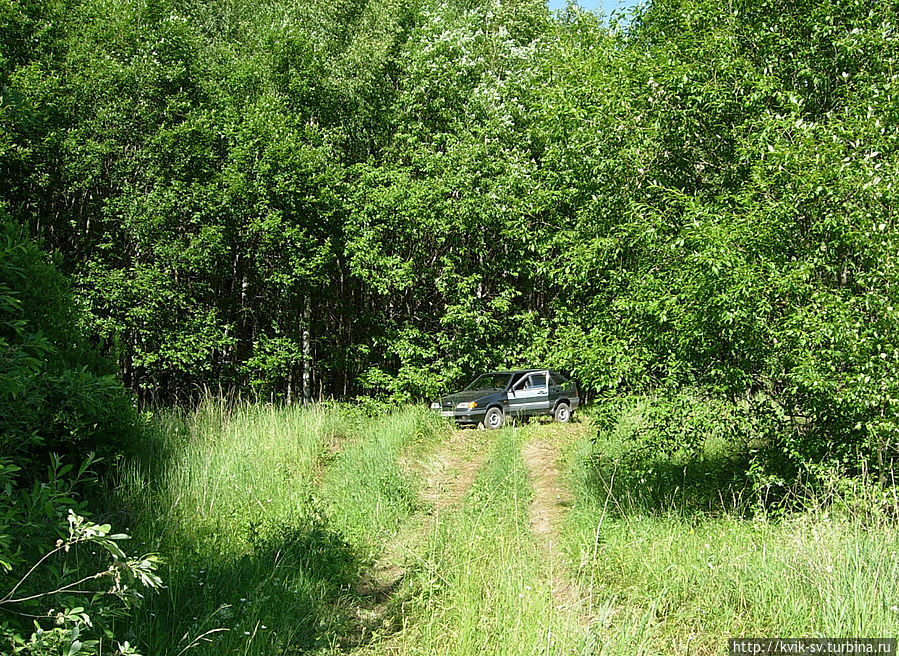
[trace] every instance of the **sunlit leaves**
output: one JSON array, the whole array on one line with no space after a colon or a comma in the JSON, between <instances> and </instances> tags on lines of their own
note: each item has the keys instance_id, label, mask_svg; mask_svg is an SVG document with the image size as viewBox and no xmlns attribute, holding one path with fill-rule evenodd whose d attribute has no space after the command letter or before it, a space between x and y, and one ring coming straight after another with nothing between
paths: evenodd
<instances>
[{"instance_id":1,"label":"sunlit leaves","mask_svg":"<svg viewBox=\"0 0 899 656\"><path fill-rule=\"evenodd\" d=\"M31 56L13 41L2 63L12 91L0 103L0 163L9 174L3 193L18 217L61 250L89 302L94 330L117 348L128 384L147 393L175 396L210 382L274 397L306 380L325 395L364 392L409 398L438 392L485 368L546 363L574 374L589 395L690 387L723 399L771 398L790 455L844 454L874 443L885 458L891 438L894 287L896 154L899 118L895 8L862 0L831 2L655 0L629 17L605 19L572 6L552 19L543 2L246 1L122 3L82 0L64 15L23 5L4 19L38 45Z\"/></svg>"}]
</instances>

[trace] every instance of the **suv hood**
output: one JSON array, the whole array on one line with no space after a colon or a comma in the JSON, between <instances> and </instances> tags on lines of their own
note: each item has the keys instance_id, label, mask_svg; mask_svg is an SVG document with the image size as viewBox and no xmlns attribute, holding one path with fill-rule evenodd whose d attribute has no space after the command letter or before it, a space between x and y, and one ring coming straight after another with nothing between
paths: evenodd
<instances>
[{"instance_id":1,"label":"suv hood","mask_svg":"<svg viewBox=\"0 0 899 656\"><path fill-rule=\"evenodd\" d=\"M442 408L454 408L457 404L466 402L475 401L488 396L498 393L496 390L474 390L455 393L447 396L441 397L439 401Z\"/></svg>"}]
</instances>

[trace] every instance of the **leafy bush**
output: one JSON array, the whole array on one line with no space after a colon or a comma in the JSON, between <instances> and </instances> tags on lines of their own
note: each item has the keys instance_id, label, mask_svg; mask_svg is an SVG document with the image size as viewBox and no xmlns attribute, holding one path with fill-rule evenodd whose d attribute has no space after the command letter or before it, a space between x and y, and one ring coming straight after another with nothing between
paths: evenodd
<instances>
[{"instance_id":1,"label":"leafy bush","mask_svg":"<svg viewBox=\"0 0 899 656\"><path fill-rule=\"evenodd\" d=\"M95 450L111 461L124 452L134 434L135 415L127 394L80 330L80 314L65 279L44 255L0 209L0 487L4 492L0 498L0 646L6 654L99 654L103 638L113 637L106 621L140 599L142 589L159 587L155 557L129 558L118 544L129 536L111 533L111 526L87 520L87 494L98 491ZM119 653L135 653L128 643L119 644Z\"/></svg>"},{"instance_id":2,"label":"leafy bush","mask_svg":"<svg viewBox=\"0 0 899 656\"><path fill-rule=\"evenodd\" d=\"M143 588L160 588L161 580L156 574L158 559L154 556L128 557L119 544L130 536L112 533L109 524L98 525L80 514L85 505L77 491L90 477L91 456L76 470L54 457L48 470L48 479L28 488L18 490L17 479L20 469L8 459L0 459L0 486L8 492L0 500L0 647L6 653L38 656L92 654L102 653L102 639L114 636L105 622L141 600ZM118 644L118 654L137 654L128 643ZM54 544L48 537L58 534Z\"/></svg>"},{"instance_id":3,"label":"leafy bush","mask_svg":"<svg viewBox=\"0 0 899 656\"><path fill-rule=\"evenodd\" d=\"M33 472L42 470L47 452L80 460L86 452L93 452L110 462L129 448L129 438L135 434L136 416L128 395L113 373L113 365L103 360L82 332L81 315L67 282L45 254L22 235L22 231L0 208L0 453L13 458L17 466Z\"/></svg>"}]
</instances>

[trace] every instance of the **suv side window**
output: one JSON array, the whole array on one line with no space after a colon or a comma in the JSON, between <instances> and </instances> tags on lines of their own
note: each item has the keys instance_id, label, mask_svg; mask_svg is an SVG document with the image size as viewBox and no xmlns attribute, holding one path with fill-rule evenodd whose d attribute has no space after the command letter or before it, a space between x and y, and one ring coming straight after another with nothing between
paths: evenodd
<instances>
[{"instance_id":1,"label":"suv side window","mask_svg":"<svg viewBox=\"0 0 899 656\"><path fill-rule=\"evenodd\" d=\"M545 374L532 374L530 377L530 386L532 389L535 388L543 389L547 386Z\"/></svg>"},{"instance_id":2,"label":"suv side window","mask_svg":"<svg viewBox=\"0 0 899 656\"><path fill-rule=\"evenodd\" d=\"M560 374L554 372L550 373L552 384L558 386L564 386L568 382L566 378Z\"/></svg>"}]
</instances>

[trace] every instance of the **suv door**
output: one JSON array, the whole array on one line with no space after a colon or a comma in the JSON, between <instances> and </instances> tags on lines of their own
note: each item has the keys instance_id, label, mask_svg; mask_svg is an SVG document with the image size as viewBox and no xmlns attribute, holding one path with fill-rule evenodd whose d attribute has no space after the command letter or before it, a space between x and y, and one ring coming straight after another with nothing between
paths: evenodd
<instances>
[{"instance_id":1,"label":"suv door","mask_svg":"<svg viewBox=\"0 0 899 656\"><path fill-rule=\"evenodd\" d=\"M549 410L551 411L554 407L556 402L563 396L565 389L565 385L562 381L560 376L554 372L549 372L549 394L548 398L549 402Z\"/></svg>"},{"instance_id":2,"label":"suv door","mask_svg":"<svg viewBox=\"0 0 899 656\"><path fill-rule=\"evenodd\" d=\"M532 414L539 414L548 413L552 407L552 402L550 398L550 379L548 371L542 371L531 374L531 388L536 390L536 395L537 401L534 406Z\"/></svg>"},{"instance_id":3,"label":"suv door","mask_svg":"<svg viewBox=\"0 0 899 656\"><path fill-rule=\"evenodd\" d=\"M548 390L548 372L532 372L524 374L514 383L508 394L509 408L510 413L520 416L525 416L547 412L551 409Z\"/></svg>"}]
</instances>

